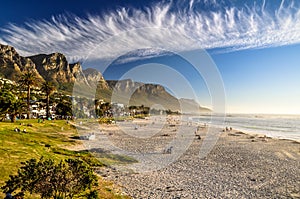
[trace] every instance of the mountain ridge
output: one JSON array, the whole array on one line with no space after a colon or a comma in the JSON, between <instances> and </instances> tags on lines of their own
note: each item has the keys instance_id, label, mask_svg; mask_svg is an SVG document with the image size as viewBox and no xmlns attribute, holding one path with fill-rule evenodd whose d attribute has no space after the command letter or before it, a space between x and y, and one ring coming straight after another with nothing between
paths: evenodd
<instances>
[{"instance_id":1,"label":"mountain ridge","mask_svg":"<svg viewBox=\"0 0 300 199\"><path fill-rule=\"evenodd\" d=\"M169 109L175 111L180 111L183 107L188 112L192 112L196 110L196 112L210 111L211 110L201 107L197 102L186 99L185 100L176 98L172 95L162 86L158 84L148 84L140 82L135 82L129 79L121 80L105 80L102 74L97 70L93 68L88 68L83 70L81 64L78 62L70 64L64 54L56 52L49 54L39 54L26 57L20 56L13 46L0 44L0 74L6 78L12 80L16 80L17 76L27 71L32 71L40 82L47 81L51 81L55 83L61 91L72 92L74 83L79 86L82 95L84 96L87 91L94 89L96 92L94 97L97 99L103 99L106 101L110 101L133 105L142 105L150 107L156 104L162 105L165 109Z\"/></svg>"}]
</instances>

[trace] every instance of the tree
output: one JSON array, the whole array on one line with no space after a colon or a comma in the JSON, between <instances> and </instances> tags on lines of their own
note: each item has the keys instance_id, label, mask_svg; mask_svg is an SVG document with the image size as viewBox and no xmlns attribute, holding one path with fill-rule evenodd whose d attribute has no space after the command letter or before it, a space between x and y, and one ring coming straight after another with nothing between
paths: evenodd
<instances>
[{"instance_id":1,"label":"tree","mask_svg":"<svg viewBox=\"0 0 300 199\"><path fill-rule=\"evenodd\" d=\"M26 105L25 104L22 100L18 99L12 101L11 100L10 105L8 109L8 112L10 116L11 122L16 122L16 119L17 115L18 115L22 114L25 109Z\"/></svg>"},{"instance_id":2,"label":"tree","mask_svg":"<svg viewBox=\"0 0 300 199\"><path fill-rule=\"evenodd\" d=\"M99 109L101 109L97 112L100 114L98 115L102 117L105 116L110 116L111 104L108 102L104 103L101 104Z\"/></svg>"},{"instance_id":3,"label":"tree","mask_svg":"<svg viewBox=\"0 0 300 199\"><path fill-rule=\"evenodd\" d=\"M9 105L11 100L14 100L14 95L13 97L11 85L7 84L7 82L5 81L0 81L0 86L1 90L0 97L0 113L2 120L6 117Z\"/></svg>"},{"instance_id":4,"label":"tree","mask_svg":"<svg viewBox=\"0 0 300 199\"><path fill-rule=\"evenodd\" d=\"M50 95L55 91L55 87L53 83L51 82L46 81L46 82L43 83L41 87L41 91L45 93L46 95L46 114L48 119L50 117L50 113L49 109L50 105L49 103Z\"/></svg>"},{"instance_id":5,"label":"tree","mask_svg":"<svg viewBox=\"0 0 300 199\"><path fill-rule=\"evenodd\" d=\"M56 109L56 113L57 115L66 116L72 116L72 104L68 103L63 103L61 102L57 104Z\"/></svg>"},{"instance_id":6,"label":"tree","mask_svg":"<svg viewBox=\"0 0 300 199\"><path fill-rule=\"evenodd\" d=\"M57 101L56 109L56 113L57 115L66 116L72 116L72 103L69 97L68 96L60 95L59 97L59 101Z\"/></svg>"},{"instance_id":7,"label":"tree","mask_svg":"<svg viewBox=\"0 0 300 199\"><path fill-rule=\"evenodd\" d=\"M93 187L97 185L97 176L93 172L91 168L84 162L80 160L76 159L71 159L63 160L57 163L50 159L45 160L42 158L38 161L35 159L31 159L27 161L22 163L22 165L19 169L17 175L10 176L10 178L2 188L5 193L23 194L27 192L31 194L39 194L41 198L49 198L60 199L73 198L77 195L82 193L87 190L92 190Z\"/></svg>"},{"instance_id":8,"label":"tree","mask_svg":"<svg viewBox=\"0 0 300 199\"><path fill-rule=\"evenodd\" d=\"M25 105L23 101L19 99L15 93L13 92L17 89L14 89L14 86L6 83L5 81L4 84L0 85L1 90L0 97L0 113L3 119L4 118L5 118L8 113L10 116L11 122L15 122L16 121L16 117L18 114L22 114L25 109Z\"/></svg>"},{"instance_id":9,"label":"tree","mask_svg":"<svg viewBox=\"0 0 300 199\"><path fill-rule=\"evenodd\" d=\"M19 82L20 86L25 86L27 91L27 119L29 119L30 115L30 99L31 87L35 85L36 85L36 76L31 72L28 71L24 73L19 77L18 84Z\"/></svg>"},{"instance_id":10,"label":"tree","mask_svg":"<svg viewBox=\"0 0 300 199\"><path fill-rule=\"evenodd\" d=\"M140 107L139 105L139 109L141 113L141 114L148 115L149 113L149 109L151 108L147 107L143 106L145 105L141 105Z\"/></svg>"},{"instance_id":11,"label":"tree","mask_svg":"<svg viewBox=\"0 0 300 199\"><path fill-rule=\"evenodd\" d=\"M137 106L131 106L129 107L130 113L132 116L136 116L135 115L137 109Z\"/></svg>"}]
</instances>

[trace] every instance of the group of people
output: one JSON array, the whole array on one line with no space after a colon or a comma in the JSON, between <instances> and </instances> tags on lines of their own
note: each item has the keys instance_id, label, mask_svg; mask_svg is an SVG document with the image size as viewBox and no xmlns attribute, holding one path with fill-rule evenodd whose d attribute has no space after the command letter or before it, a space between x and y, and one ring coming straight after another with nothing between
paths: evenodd
<instances>
[{"instance_id":1,"label":"group of people","mask_svg":"<svg viewBox=\"0 0 300 199\"><path fill-rule=\"evenodd\" d=\"M16 132L21 132L26 133L27 131L25 127L22 131L17 127L13 130Z\"/></svg>"},{"instance_id":2,"label":"group of people","mask_svg":"<svg viewBox=\"0 0 300 199\"><path fill-rule=\"evenodd\" d=\"M223 133L224 132L232 131L232 127L227 127L227 125L225 129L223 129Z\"/></svg>"}]
</instances>

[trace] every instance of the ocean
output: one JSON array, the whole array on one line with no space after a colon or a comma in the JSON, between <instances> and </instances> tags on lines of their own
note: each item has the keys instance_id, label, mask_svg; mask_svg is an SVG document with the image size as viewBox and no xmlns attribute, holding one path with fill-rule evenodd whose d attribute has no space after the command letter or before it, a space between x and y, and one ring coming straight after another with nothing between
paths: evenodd
<instances>
[{"instance_id":1,"label":"ocean","mask_svg":"<svg viewBox=\"0 0 300 199\"><path fill-rule=\"evenodd\" d=\"M223 118L217 115L212 116L206 115L190 117L194 122L205 123L210 125L219 127L223 128L228 127L248 133L263 134L272 137L283 139L289 139L296 140L300 141L300 115L260 115L238 114L231 114Z\"/></svg>"}]
</instances>

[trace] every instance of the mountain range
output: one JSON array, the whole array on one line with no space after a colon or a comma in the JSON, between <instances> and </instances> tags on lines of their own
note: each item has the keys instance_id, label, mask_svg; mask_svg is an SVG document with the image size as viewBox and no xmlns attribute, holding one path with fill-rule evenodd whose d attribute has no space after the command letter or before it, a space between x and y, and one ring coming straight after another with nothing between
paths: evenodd
<instances>
[{"instance_id":1,"label":"mountain range","mask_svg":"<svg viewBox=\"0 0 300 199\"><path fill-rule=\"evenodd\" d=\"M109 102L115 102L132 105L142 105L150 107L159 104L166 109L177 111L184 110L185 113L197 113L210 111L209 109L202 107L192 99L177 99L167 91L163 86L156 84L148 84L139 82L135 82L129 79L125 80L105 80L102 74L97 70L93 68L88 68L83 70L80 63L69 63L66 57L62 53L40 54L27 57L20 56L13 46L0 44L0 75L11 80L17 80L18 76L27 71L34 73L38 82L50 81L56 84L58 89L59 90L66 93L86 96L91 94L87 91L96 90L90 97L94 97L98 99L103 99ZM75 84L77 90L73 89Z\"/></svg>"}]
</instances>

